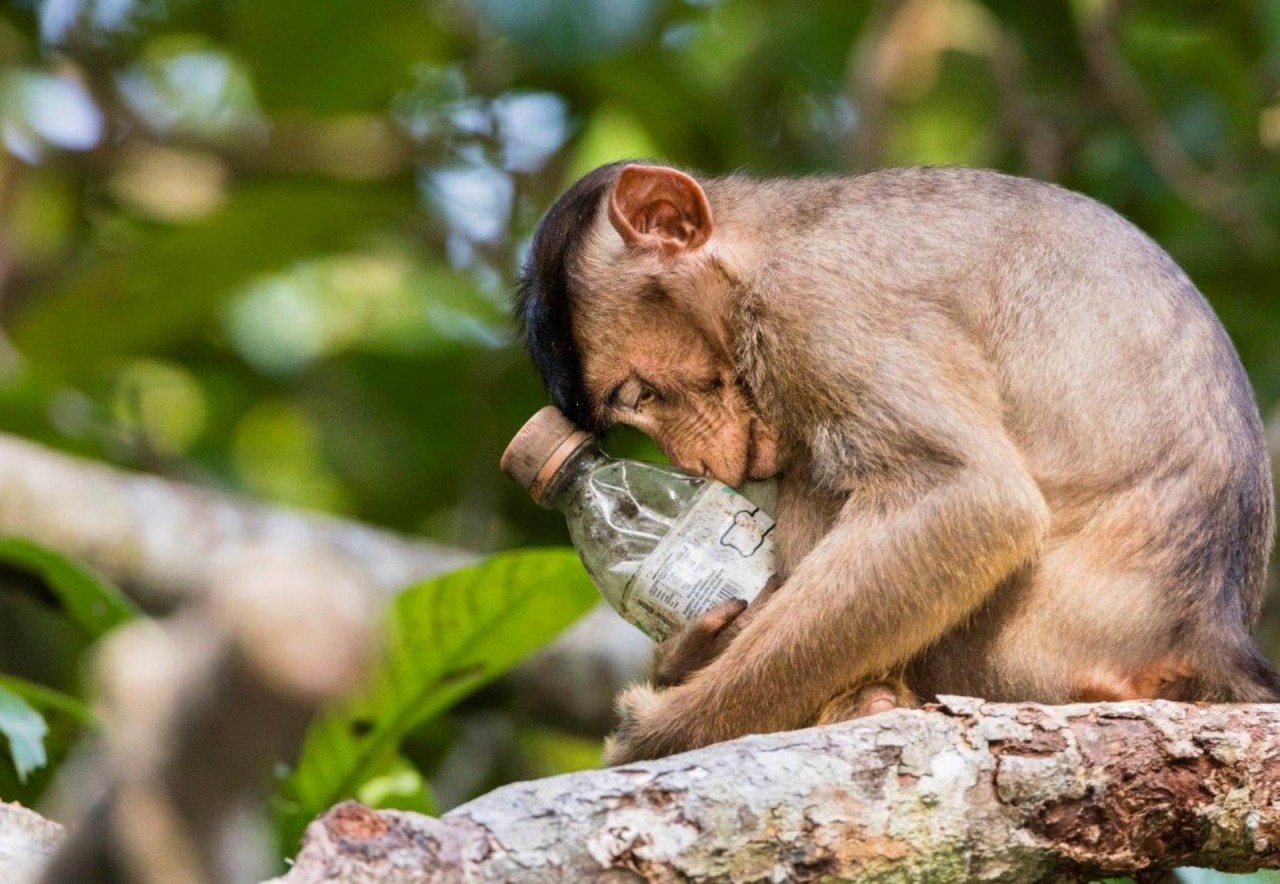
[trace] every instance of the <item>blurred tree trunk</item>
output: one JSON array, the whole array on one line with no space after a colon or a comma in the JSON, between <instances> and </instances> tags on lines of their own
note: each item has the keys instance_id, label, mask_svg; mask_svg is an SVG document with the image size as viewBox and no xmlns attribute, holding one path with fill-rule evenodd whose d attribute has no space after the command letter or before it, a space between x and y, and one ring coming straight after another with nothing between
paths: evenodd
<instances>
[{"instance_id":1,"label":"blurred tree trunk","mask_svg":"<svg viewBox=\"0 0 1280 884\"><path fill-rule=\"evenodd\" d=\"M64 455L16 437L0 434L0 533L27 537L86 563L152 606L169 607L207 592L219 568L260 547L289 549L302 560L333 559L359 570L372 587L389 595L413 583L475 562L477 554L343 520L266 505L197 486L126 471ZM613 695L644 670L651 642L610 611L598 609L511 675L527 705L585 733L604 734L613 722Z\"/></svg>"}]
</instances>

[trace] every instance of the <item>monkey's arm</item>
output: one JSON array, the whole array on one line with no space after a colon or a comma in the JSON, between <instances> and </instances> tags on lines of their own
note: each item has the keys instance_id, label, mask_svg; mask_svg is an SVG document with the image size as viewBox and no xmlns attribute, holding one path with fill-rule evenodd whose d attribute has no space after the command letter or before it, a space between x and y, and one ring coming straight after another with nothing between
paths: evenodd
<instances>
[{"instance_id":1,"label":"monkey's arm","mask_svg":"<svg viewBox=\"0 0 1280 884\"><path fill-rule=\"evenodd\" d=\"M773 604L765 606L717 658L683 684L658 693L640 687L622 696L624 722L608 752L611 763L666 755L754 732L801 727L828 698L862 681L879 678L910 658L973 611L1005 579L1036 556L1048 525L1048 509L1012 442L994 421L943 413L951 456L926 468L920 464L857 480L835 526L798 565Z\"/></svg>"}]
</instances>

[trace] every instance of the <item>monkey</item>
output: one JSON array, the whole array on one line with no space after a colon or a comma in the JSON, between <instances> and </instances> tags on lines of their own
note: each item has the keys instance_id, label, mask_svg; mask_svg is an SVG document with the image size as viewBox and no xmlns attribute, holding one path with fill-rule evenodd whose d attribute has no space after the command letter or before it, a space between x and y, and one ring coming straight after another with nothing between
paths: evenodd
<instances>
[{"instance_id":1,"label":"monkey","mask_svg":"<svg viewBox=\"0 0 1280 884\"><path fill-rule=\"evenodd\" d=\"M1155 698L1251 702L1280 700L1280 676L1252 642L1274 530L1273 493L1258 408L1239 358L1207 301L1173 260L1137 227L1096 201L1051 184L983 169L911 167L855 175L783 179L695 175L672 167L624 161L590 171L554 202L534 232L514 303L523 342L554 403L579 426L599 432L616 423L638 427L675 465L729 484L777 476L775 543L780 584L766 604L715 609L675 641L674 662L619 697L621 720L605 759L620 764L682 752L751 733L787 730L953 694L1044 703Z\"/></svg>"}]
</instances>

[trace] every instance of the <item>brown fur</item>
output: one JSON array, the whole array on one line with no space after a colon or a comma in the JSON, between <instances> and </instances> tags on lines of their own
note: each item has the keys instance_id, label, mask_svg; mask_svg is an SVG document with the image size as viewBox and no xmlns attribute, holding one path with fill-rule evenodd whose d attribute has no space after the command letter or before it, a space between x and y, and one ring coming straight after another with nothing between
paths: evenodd
<instances>
[{"instance_id":1,"label":"brown fur","mask_svg":"<svg viewBox=\"0 0 1280 884\"><path fill-rule=\"evenodd\" d=\"M1234 350L1202 297L1162 250L1119 216L1084 197L1041 183L966 168L889 170L856 178L762 181L736 176L696 182L646 166L624 177L591 221L572 273L573 329L589 399L600 421L630 423L651 434L673 461L731 482L779 471L776 537L786 584L768 605L759 606L714 661L698 659L665 690L634 689L621 699L625 719L608 757L615 762L660 756L748 733L800 727L831 709L880 708L885 692L862 693L889 672L904 673L898 698L953 693L1042 702L1163 695L1210 700L1276 700L1280 681L1251 644L1273 527L1271 486L1257 409Z\"/></svg>"}]
</instances>

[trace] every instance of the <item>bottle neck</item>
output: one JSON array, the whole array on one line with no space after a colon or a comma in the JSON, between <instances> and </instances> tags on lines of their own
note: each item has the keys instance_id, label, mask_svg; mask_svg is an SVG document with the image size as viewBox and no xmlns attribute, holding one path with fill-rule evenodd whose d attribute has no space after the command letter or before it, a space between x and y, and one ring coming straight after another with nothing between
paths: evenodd
<instances>
[{"instance_id":1,"label":"bottle neck","mask_svg":"<svg viewBox=\"0 0 1280 884\"><path fill-rule=\"evenodd\" d=\"M600 450L598 443L594 440L587 440L571 454L548 482L539 502L542 506L564 510L575 496L575 491L591 472L598 466L611 459Z\"/></svg>"}]
</instances>

